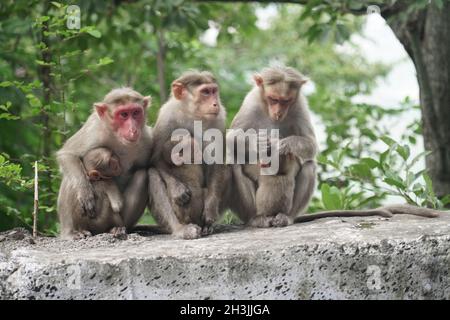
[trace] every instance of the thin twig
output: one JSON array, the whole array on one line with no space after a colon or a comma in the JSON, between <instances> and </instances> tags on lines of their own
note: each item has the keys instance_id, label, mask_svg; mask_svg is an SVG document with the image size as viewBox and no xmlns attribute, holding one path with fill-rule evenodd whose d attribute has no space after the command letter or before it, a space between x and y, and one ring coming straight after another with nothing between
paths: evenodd
<instances>
[{"instance_id":1,"label":"thin twig","mask_svg":"<svg viewBox=\"0 0 450 320\"><path fill-rule=\"evenodd\" d=\"M37 235L37 226L38 206L38 161L35 161L35 172L34 191L34 202L33 221L33 237L35 238Z\"/></svg>"}]
</instances>

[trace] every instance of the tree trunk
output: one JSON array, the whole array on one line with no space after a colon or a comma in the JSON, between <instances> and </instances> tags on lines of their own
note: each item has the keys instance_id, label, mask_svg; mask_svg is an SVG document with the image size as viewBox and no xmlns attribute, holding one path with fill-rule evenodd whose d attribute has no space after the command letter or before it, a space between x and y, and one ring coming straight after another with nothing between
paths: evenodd
<instances>
[{"instance_id":1,"label":"tree trunk","mask_svg":"<svg viewBox=\"0 0 450 320\"><path fill-rule=\"evenodd\" d=\"M425 149L433 152L426 158L426 164L433 182L435 192L439 196L450 194L450 3L446 1L442 9L438 9L436 5L431 5L426 8L408 16L405 20L395 17L386 20L409 54L415 65L420 89L420 101L422 113L422 121Z\"/></svg>"},{"instance_id":2,"label":"tree trunk","mask_svg":"<svg viewBox=\"0 0 450 320\"><path fill-rule=\"evenodd\" d=\"M158 48L157 57L157 73L158 83L160 88L159 93L160 91L160 100L161 104L165 102L167 98L166 86L165 81L165 46L164 35L162 30L158 30L157 33Z\"/></svg>"}]
</instances>

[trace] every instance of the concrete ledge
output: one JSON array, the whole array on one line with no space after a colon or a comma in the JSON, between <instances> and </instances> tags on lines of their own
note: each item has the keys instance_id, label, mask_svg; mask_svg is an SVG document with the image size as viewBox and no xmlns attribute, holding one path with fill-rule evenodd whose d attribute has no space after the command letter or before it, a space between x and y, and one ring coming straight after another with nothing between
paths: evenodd
<instances>
[{"instance_id":1,"label":"concrete ledge","mask_svg":"<svg viewBox=\"0 0 450 320\"><path fill-rule=\"evenodd\" d=\"M240 299L450 299L450 213L439 218L431 219L407 216L397 216L390 220L375 217L365 218L325 219L278 229L244 229L233 227L209 237L196 240L174 240L167 236L141 236L133 233L126 241L117 240L106 234L76 242L41 237L32 244L30 238L16 240L4 233L0 241L0 299Z\"/></svg>"}]
</instances>

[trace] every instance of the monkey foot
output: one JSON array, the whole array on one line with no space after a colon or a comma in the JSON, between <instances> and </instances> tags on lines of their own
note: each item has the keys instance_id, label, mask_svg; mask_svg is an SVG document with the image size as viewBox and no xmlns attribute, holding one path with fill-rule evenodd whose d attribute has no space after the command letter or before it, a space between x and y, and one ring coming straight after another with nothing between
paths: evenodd
<instances>
[{"instance_id":1,"label":"monkey foot","mask_svg":"<svg viewBox=\"0 0 450 320\"><path fill-rule=\"evenodd\" d=\"M80 230L82 231L78 231L74 232L73 236L73 240L79 240L87 238L92 236L92 233L86 230Z\"/></svg>"},{"instance_id":2,"label":"monkey foot","mask_svg":"<svg viewBox=\"0 0 450 320\"><path fill-rule=\"evenodd\" d=\"M173 233L175 237L182 239L195 239L200 238L202 234L202 229L197 225L193 224L189 224L187 225L183 225L180 229Z\"/></svg>"},{"instance_id":3,"label":"monkey foot","mask_svg":"<svg viewBox=\"0 0 450 320\"><path fill-rule=\"evenodd\" d=\"M110 232L113 236L113 237L118 239L121 240L127 240L128 236L125 227L115 227L111 229Z\"/></svg>"},{"instance_id":4,"label":"monkey foot","mask_svg":"<svg viewBox=\"0 0 450 320\"><path fill-rule=\"evenodd\" d=\"M293 219L285 214L281 213L278 213L273 219L271 223L271 226L274 227L284 227L293 224Z\"/></svg>"},{"instance_id":5,"label":"monkey foot","mask_svg":"<svg viewBox=\"0 0 450 320\"><path fill-rule=\"evenodd\" d=\"M202 229L202 236L207 236L213 234L215 230L215 227L212 225L208 225L210 226L204 226Z\"/></svg>"},{"instance_id":6,"label":"monkey foot","mask_svg":"<svg viewBox=\"0 0 450 320\"><path fill-rule=\"evenodd\" d=\"M267 216L257 216L248 221L247 225L251 227L262 228L268 228L272 226L272 222L274 218L275 217Z\"/></svg>"}]
</instances>

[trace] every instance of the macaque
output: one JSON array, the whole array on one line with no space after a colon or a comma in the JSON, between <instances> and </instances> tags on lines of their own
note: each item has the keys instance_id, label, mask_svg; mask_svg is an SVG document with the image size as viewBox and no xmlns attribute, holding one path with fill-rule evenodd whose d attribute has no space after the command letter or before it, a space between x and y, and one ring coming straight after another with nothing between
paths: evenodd
<instances>
[{"instance_id":1,"label":"macaque","mask_svg":"<svg viewBox=\"0 0 450 320\"><path fill-rule=\"evenodd\" d=\"M308 81L305 77L293 68L281 66L266 68L260 73L254 76L255 86L246 96L240 109L233 120L230 128L243 130L256 129L278 129L280 140L266 145L275 146L272 152L277 151L280 157L280 169L275 175L261 175L263 165L246 163L233 165L233 194L229 203L230 207L247 225L255 227L281 227L289 225L295 222L302 222L327 217L368 216L377 215L389 217L393 214L405 213L428 217L434 217L438 215L438 211L403 205L390 206L369 210L328 211L315 214L302 215L307 208L315 187L316 173L316 164L315 159L318 149L314 131L310 118L306 99L301 93L301 88Z\"/></svg>"},{"instance_id":2,"label":"macaque","mask_svg":"<svg viewBox=\"0 0 450 320\"><path fill-rule=\"evenodd\" d=\"M256 191L256 216L261 218L256 218L251 220L250 225L258 227L262 224L266 223L270 223L274 226L284 223L285 216L291 211L293 203L295 187L295 179L301 169L301 163L297 158L290 154L288 155L279 155L279 168L276 174L259 175L258 180L258 187ZM276 217L271 220L264 217L271 216L276 212ZM265 167L261 164L258 164L261 168ZM271 225L265 225L268 227Z\"/></svg>"},{"instance_id":3,"label":"macaque","mask_svg":"<svg viewBox=\"0 0 450 320\"><path fill-rule=\"evenodd\" d=\"M96 234L103 233L108 231L118 238L126 238L126 232L122 218L120 214L123 204L122 196L113 178L119 176L122 171L118 157L109 150L105 148L97 148L89 151L83 158L83 164L89 179L93 187L96 200L95 206L96 210L96 214L95 218L91 218L84 214L78 202L74 198L74 194L65 194L66 198L62 200L73 203L73 229L79 230L85 234Z\"/></svg>"},{"instance_id":4,"label":"macaque","mask_svg":"<svg viewBox=\"0 0 450 320\"><path fill-rule=\"evenodd\" d=\"M95 186L91 182L82 161L90 151L101 147L110 150L118 159L121 169L120 175L113 178L120 192L123 202L120 214L123 220L123 224L128 231L134 226L143 213L148 202L147 181L147 169L152 147L151 129L146 126L146 119L147 109L151 103L151 98L144 96L130 88L119 88L111 91L104 97L103 101L94 104L94 110L82 128L66 141L63 147L57 153L57 160L63 175L58 198L58 214L61 226L61 237L65 239L74 239L87 237L92 233L87 230L81 230L75 226L79 214L83 217L94 219L100 214L95 195ZM109 232L106 224L97 228Z\"/></svg>"},{"instance_id":5,"label":"macaque","mask_svg":"<svg viewBox=\"0 0 450 320\"><path fill-rule=\"evenodd\" d=\"M202 137L195 136L194 122L201 123L202 135L205 130L214 128L224 135L225 129L225 110L220 100L219 87L213 75L208 72L188 71L173 82L171 96L167 102L161 107L154 129L154 136L155 146L152 156L152 164L156 167L149 170L150 210L159 224L168 232L179 238L186 239L194 239L212 232L212 225L218 218L223 208L224 199L228 180L231 176L227 166L215 163L206 164L201 157L196 163L186 163L184 156L174 151L179 141L172 141L172 133L176 130L185 130L185 142L193 149L191 155L193 161L195 157L201 156L208 143L202 141Z\"/></svg>"}]
</instances>

